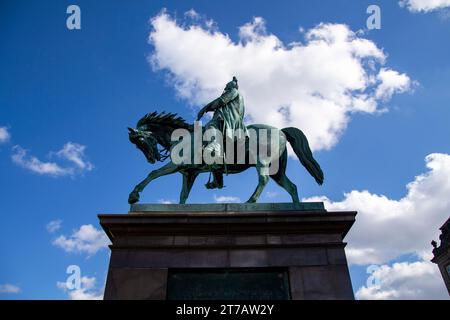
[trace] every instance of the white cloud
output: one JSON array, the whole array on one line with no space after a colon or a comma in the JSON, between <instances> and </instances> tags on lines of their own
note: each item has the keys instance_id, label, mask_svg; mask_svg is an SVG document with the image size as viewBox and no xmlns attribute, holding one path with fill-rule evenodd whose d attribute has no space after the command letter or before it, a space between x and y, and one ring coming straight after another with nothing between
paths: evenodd
<instances>
[{"instance_id":1,"label":"white cloud","mask_svg":"<svg viewBox=\"0 0 450 320\"><path fill-rule=\"evenodd\" d=\"M106 248L110 242L105 233L92 225L88 224L89 225L82 225L78 230L74 231L72 235L68 237L62 235L57 238L53 241L53 245L61 248L67 252L85 253L89 256L92 256L100 250Z\"/></svg>"},{"instance_id":2,"label":"white cloud","mask_svg":"<svg viewBox=\"0 0 450 320\"><path fill-rule=\"evenodd\" d=\"M71 300L103 300L103 292L96 288L96 277L89 277L83 276L80 280L80 288L78 289L68 290L66 282L57 282L57 287L65 291L69 296Z\"/></svg>"},{"instance_id":3,"label":"white cloud","mask_svg":"<svg viewBox=\"0 0 450 320\"><path fill-rule=\"evenodd\" d=\"M377 283L361 287L355 294L357 299L381 300L404 299L448 299L448 294L437 266L428 261L418 261L411 263L407 262L395 263L391 266L387 265L383 265L372 274Z\"/></svg>"},{"instance_id":4,"label":"white cloud","mask_svg":"<svg viewBox=\"0 0 450 320\"><path fill-rule=\"evenodd\" d=\"M18 286L10 284L0 284L0 293L17 293L21 292L21 290Z\"/></svg>"},{"instance_id":5,"label":"white cloud","mask_svg":"<svg viewBox=\"0 0 450 320\"><path fill-rule=\"evenodd\" d=\"M378 101L388 99L392 94L408 90L411 81L407 75L381 66L385 63L386 55L374 42L363 38L343 24L322 23L298 36L304 41L285 44L276 36L267 31L264 19L259 16L239 28L239 41L234 41L227 35L208 25L196 20L189 23L179 23L164 11L150 20L152 28L148 41L155 47L149 59L154 70L164 70L168 72L169 83L174 86L178 95L194 106L201 106L219 95L227 82L236 74L246 103L246 112L252 122L273 124L278 127L295 126L304 130L314 150L328 149L336 144L354 112L378 113Z\"/></svg>"},{"instance_id":6,"label":"white cloud","mask_svg":"<svg viewBox=\"0 0 450 320\"><path fill-rule=\"evenodd\" d=\"M191 18L192 19L198 19L200 17L198 13L193 9L191 8L190 10L186 11L184 15L187 17Z\"/></svg>"},{"instance_id":7,"label":"white cloud","mask_svg":"<svg viewBox=\"0 0 450 320\"><path fill-rule=\"evenodd\" d=\"M401 74L396 71L384 68L381 69L377 76L377 79L380 83L377 88L375 92L375 97L382 100L386 101L390 99L394 93L400 93L405 92L411 89L411 82L409 78L406 74Z\"/></svg>"},{"instance_id":8,"label":"white cloud","mask_svg":"<svg viewBox=\"0 0 450 320\"><path fill-rule=\"evenodd\" d=\"M371 264L383 264L380 269L373 274L380 282L377 286L362 286L356 293L356 297L360 299L427 299L448 298L438 267L430 262L432 248L429 242L433 239L438 239L439 227L448 219L450 208L450 155L446 154L435 153L426 156L426 164L428 171L415 177L413 181L407 184L407 194L399 200L391 199L384 195L373 194L368 191L352 191L346 194L342 201L334 202L325 197L316 197L307 199L307 201L324 201L327 210L354 210L358 211L355 224L350 231L346 239L348 243L346 253L350 264L366 265ZM403 261L389 266L388 262L406 255L418 256L418 261L412 262Z\"/></svg>"},{"instance_id":9,"label":"white cloud","mask_svg":"<svg viewBox=\"0 0 450 320\"><path fill-rule=\"evenodd\" d=\"M49 222L46 226L46 228L49 233L53 233L60 229L61 228L62 220L58 219L57 220L53 220Z\"/></svg>"},{"instance_id":10,"label":"white cloud","mask_svg":"<svg viewBox=\"0 0 450 320\"><path fill-rule=\"evenodd\" d=\"M63 176L72 174L71 168L64 168L54 162L44 162L33 156L28 156L28 151L17 145L13 147L12 161L20 166L38 174L54 176Z\"/></svg>"},{"instance_id":11,"label":"white cloud","mask_svg":"<svg viewBox=\"0 0 450 320\"><path fill-rule=\"evenodd\" d=\"M56 155L61 158L69 161L73 163L78 169L82 170L91 171L94 166L89 162L84 159L85 157L84 153L86 146L76 143L69 142L64 145L62 149L56 152Z\"/></svg>"},{"instance_id":12,"label":"white cloud","mask_svg":"<svg viewBox=\"0 0 450 320\"><path fill-rule=\"evenodd\" d=\"M450 0L402 0L398 2L401 7L406 7L409 11L414 12L422 12L426 13L450 7Z\"/></svg>"},{"instance_id":13,"label":"white cloud","mask_svg":"<svg viewBox=\"0 0 450 320\"><path fill-rule=\"evenodd\" d=\"M9 132L7 127L0 127L0 144L3 143L5 143L9 141L11 136Z\"/></svg>"},{"instance_id":14,"label":"white cloud","mask_svg":"<svg viewBox=\"0 0 450 320\"><path fill-rule=\"evenodd\" d=\"M164 199L160 199L159 198L158 203L163 204L171 204L175 202L176 201Z\"/></svg>"},{"instance_id":15,"label":"white cloud","mask_svg":"<svg viewBox=\"0 0 450 320\"><path fill-rule=\"evenodd\" d=\"M86 161L84 151L86 147L76 143L69 142L64 145L62 149L56 152L50 152L50 156L56 155L60 159L69 163L65 165L50 161L45 162L34 156L28 155L28 151L17 145L13 147L11 157L13 162L24 168L36 173L43 175L49 175L54 177L63 176L73 176L93 169L93 165L88 161Z\"/></svg>"},{"instance_id":16,"label":"white cloud","mask_svg":"<svg viewBox=\"0 0 450 320\"><path fill-rule=\"evenodd\" d=\"M239 197L231 196L218 196L214 195L214 201L217 203L237 203L241 202L240 198Z\"/></svg>"},{"instance_id":17,"label":"white cloud","mask_svg":"<svg viewBox=\"0 0 450 320\"><path fill-rule=\"evenodd\" d=\"M279 196L279 193L275 191L267 191L265 194L267 198L272 199L273 199Z\"/></svg>"},{"instance_id":18,"label":"white cloud","mask_svg":"<svg viewBox=\"0 0 450 320\"><path fill-rule=\"evenodd\" d=\"M448 218L450 210L450 155L446 154L435 153L426 156L426 164L428 171L418 176L407 185L407 194L399 200L391 199L383 195L372 194L368 191L352 191L346 194L342 201L334 202L324 197L309 198L308 201L316 200L324 200L327 210L358 210L355 224L347 236L348 246L346 252L350 263L363 265L368 264L382 264L402 255L409 254L414 254L422 259L427 260L431 258L431 249L430 241L438 238L439 228Z\"/></svg>"}]
</instances>

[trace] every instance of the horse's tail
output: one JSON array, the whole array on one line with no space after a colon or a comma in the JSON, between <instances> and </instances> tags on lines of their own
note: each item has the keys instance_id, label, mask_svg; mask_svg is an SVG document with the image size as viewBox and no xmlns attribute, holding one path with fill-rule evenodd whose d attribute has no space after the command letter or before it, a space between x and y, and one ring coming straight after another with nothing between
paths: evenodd
<instances>
[{"instance_id":1,"label":"horse's tail","mask_svg":"<svg viewBox=\"0 0 450 320\"><path fill-rule=\"evenodd\" d=\"M317 162L313 156L307 139L303 132L297 128L293 127L289 127L281 130L285 135L288 141L291 145L295 153L299 159L302 164L307 170L314 178L319 185L322 185L324 180L324 175L322 170Z\"/></svg>"}]
</instances>

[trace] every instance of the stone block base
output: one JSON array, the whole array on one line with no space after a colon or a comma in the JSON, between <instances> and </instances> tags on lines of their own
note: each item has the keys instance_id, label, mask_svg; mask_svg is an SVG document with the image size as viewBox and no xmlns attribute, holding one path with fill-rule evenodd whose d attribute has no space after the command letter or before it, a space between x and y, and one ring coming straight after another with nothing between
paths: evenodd
<instances>
[{"instance_id":1,"label":"stone block base","mask_svg":"<svg viewBox=\"0 0 450 320\"><path fill-rule=\"evenodd\" d=\"M99 214L101 225L112 242L110 261L104 299L296 299L354 299L344 248L344 238L354 222L356 212L330 212L323 209L323 204L295 204L219 205L141 205L134 207L129 214Z\"/></svg>"}]
</instances>

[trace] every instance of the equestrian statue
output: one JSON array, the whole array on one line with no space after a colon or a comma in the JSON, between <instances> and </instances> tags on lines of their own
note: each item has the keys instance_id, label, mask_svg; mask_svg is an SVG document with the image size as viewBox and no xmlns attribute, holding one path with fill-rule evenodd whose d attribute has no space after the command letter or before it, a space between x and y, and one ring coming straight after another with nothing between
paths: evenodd
<instances>
[{"instance_id":1,"label":"equestrian statue","mask_svg":"<svg viewBox=\"0 0 450 320\"><path fill-rule=\"evenodd\" d=\"M149 113L138 121L136 128L129 128L129 140L142 152L149 163L153 164L157 161L165 162L168 158L167 163L160 168L153 171L133 189L129 196L128 202L132 204L139 201L139 195L152 180L160 177L178 172L182 174L183 180L179 203L184 204L196 179L200 173L205 173L209 172L213 179L205 185L207 189L223 188L223 174L233 174L240 173L254 166L258 174L258 184L255 190L247 202L252 203L257 201L270 178L289 193L294 203L299 203L299 199L296 186L286 175L286 170L288 154L287 147L287 141L302 164L320 186L324 182L324 176L320 166L314 158L307 139L303 132L297 128L291 127L280 129L265 124L254 124L245 126L244 121L245 108L243 96L240 92L237 79L233 77L232 81L227 84L221 96L209 103L199 111L196 123L197 125L205 113L213 112L212 118L199 132L211 138L206 141L202 140L200 145L195 143L195 137L186 143L186 134L182 140L173 137L179 132L185 132L192 136L196 134L196 126L188 123L180 117L172 113ZM199 150L201 154L207 154L213 162L205 157L195 157ZM184 157L182 161L178 160L180 156ZM193 150L186 150L186 145ZM180 148L185 151L179 152Z\"/></svg>"}]
</instances>

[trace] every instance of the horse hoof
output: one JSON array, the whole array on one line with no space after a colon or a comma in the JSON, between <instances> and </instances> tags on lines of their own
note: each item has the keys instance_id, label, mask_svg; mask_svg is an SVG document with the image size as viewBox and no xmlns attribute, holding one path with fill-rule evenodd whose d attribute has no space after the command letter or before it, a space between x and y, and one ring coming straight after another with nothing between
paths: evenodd
<instances>
[{"instance_id":1,"label":"horse hoof","mask_svg":"<svg viewBox=\"0 0 450 320\"><path fill-rule=\"evenodd\" d=\"M133 204L139 201L139 194L136 192L131 192L129 196L128 201L129 204Z\"/></svg>"}]
</instances>

